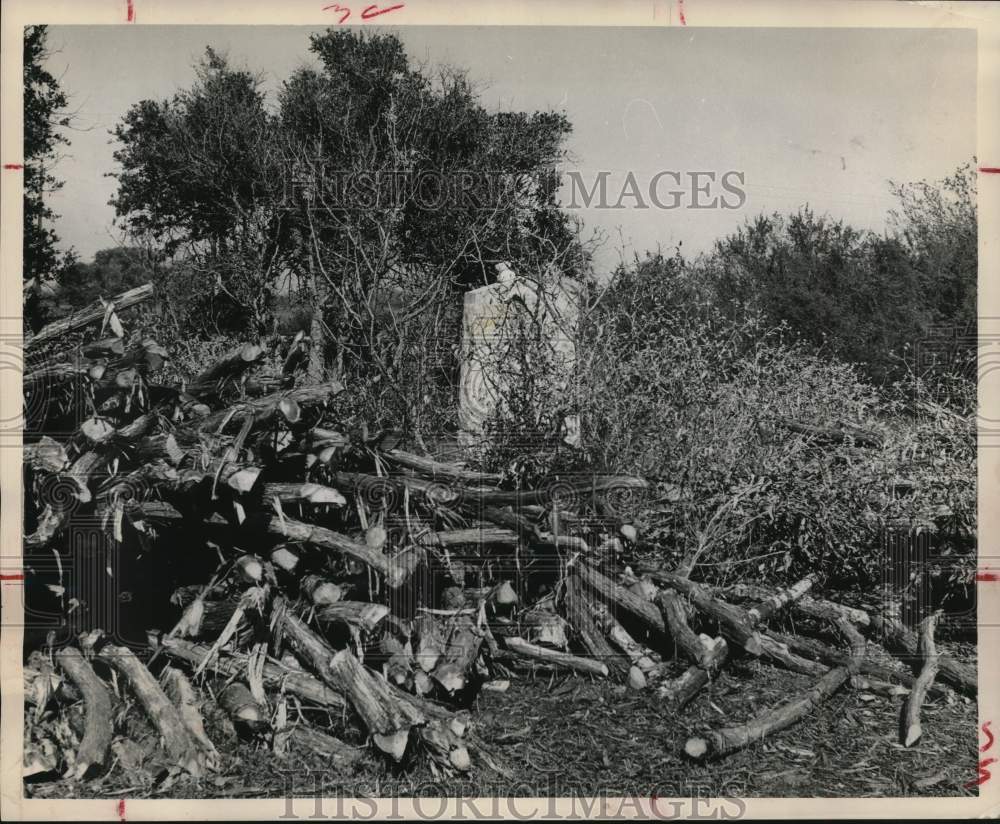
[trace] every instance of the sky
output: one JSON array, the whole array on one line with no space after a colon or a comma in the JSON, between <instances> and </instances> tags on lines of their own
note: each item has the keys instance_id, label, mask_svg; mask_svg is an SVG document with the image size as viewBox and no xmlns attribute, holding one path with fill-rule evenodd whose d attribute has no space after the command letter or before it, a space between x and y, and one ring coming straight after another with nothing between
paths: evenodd
<instances>
[{"instance_id":1,"label":"sky","mask_svg":"<svg viewBox=\"0 0 1000 824\"><path fill-rule=\"evenodd\" d=\"M609 195L615 201L630 171L642 187L658 172L738 171L744 174L746 201L740 209L635 208L635 198L624 200L625 209L582 208L571 210L605 239L596 257L597 268L609 270L624 256L681 244L685 253L701 252L759 212L792 212L804 204L861 228L883 231L894 202L887 182L942 178L975 155L976 32L957 29L820 29L412 27L387 29L400 37L411 59L431 65L445 63L465 68L482 87L481 101L489 110L562 110L573 124L566 170L576 170L589 187L599 172L606 170ZM208 45L227 53L233 65L262 73L269 97L296 68L315 63L307 47L312 27L135 26L51 26L49 68L59 77L76 117L70 145L53 171L66 185L50 198L63 248L74 247L83 259L121 242L108 201L115 191L112 129L132 104L144 99L165 99L194 81L193 67Z\"/></svg>"}]
</instances>

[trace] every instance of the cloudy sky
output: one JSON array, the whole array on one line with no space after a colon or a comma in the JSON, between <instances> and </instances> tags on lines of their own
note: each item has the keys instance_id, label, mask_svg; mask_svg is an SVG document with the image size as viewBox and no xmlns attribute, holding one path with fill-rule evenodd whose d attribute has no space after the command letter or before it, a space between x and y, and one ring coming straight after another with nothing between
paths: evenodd
<instances>
[{"instance_id":1,"label":"cloudy sky","mask_svg":"<svg viewBox=\"0 0 1000 824\"><path fill-rule=\"evenodd\" d=\"M395 27L413 60L462 66L483 86L482 100L489 109L563 109L573 124L570 167L589 181L600 171L609 171L609 190L616 194L630 170L641 183L661 171L743 171L748 200L741 210L579 209L585 225L608 236L598 264L609 269L621 255L683 243L684 250L697 253L759 211L791 211L805 204L861 227L882 230L893 203L886 181L943 177L975 153L976 40L973 30L798 29ZM51 69L59 76L78 118L70 147L54 172L67 183L52 199L64 247L74 246L84 259L121 241L108 202L114 191L111 129L131 104L145 98L162 99L193 82L193 66L208 45L228 53L233 64L261 72L270 95L295 68L313 62L307 48L311 27L179 27L50 27Z\"/></svg>"}]
</instances>

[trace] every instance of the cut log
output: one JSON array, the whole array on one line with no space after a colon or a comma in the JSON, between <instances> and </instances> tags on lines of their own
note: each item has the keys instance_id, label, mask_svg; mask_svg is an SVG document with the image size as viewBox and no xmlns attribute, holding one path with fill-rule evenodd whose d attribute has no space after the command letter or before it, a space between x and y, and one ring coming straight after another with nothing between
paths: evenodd
<instances>
[{"instance_id":1,"label":"cut log","mask_svg":"<svg viewBox=\"0 0 1000 824\"><path fill-rule=\"evenodd\" d=\"M342 623L355 627L365 632L373 632L390 612L389 607L382 604L356 601L340 601L318 608L315 612L316 619L322 624Z\"/></svg>"},{"instance_id":2,"label":"cut log","mask_svg":"<svg viewBox=\"0 0 1000 824\"><path fill-rule=\"evenodd\" d=\"M383 553L373 549L366 544L352 539L323 527L306 523L287 517L272 516L268 523L268 531L273 534L281 535L291 541L309 543L322 548L332 550L365 564L389 579L390 573L389 558ZM399 581L392 584L397 586Z\"/></svg>"},{"instance_id":3,"label":"cut log","mask_svg":"<svg viewBox=\"0 0 1000 824\"><path fill-rule=\"evenodd\" d=\"M109 313L108 303L99 299L86 307L64 318L52 322L44 327L36 334L25 341L24 347L26 354L73 331L103 320ZM150 282L127 291L111 299L111 311L117 313L150 299L153 295L153 287Z\"/></svg>"},{"instance_id":4,"label":"cut log","mask_svg":"<svg viewBox=\"0 0 1000 824\"><path fill-rule=\"evenodd\" d=\"M704 644L707 653L701 658L705 666L693 665L677 678L663 683L658 690L659 697L678 711L689 703L703 687L707 685L724 664L728 656L728 646L724 638L719 636L709 644Z\"/></svg>"},{"instance_id":5,"label":"cut log","mask_svg":"<svg viewBox=\"0 0 1000 824\"><path fill-rule=\"evenodd\" d=\"M837 667L824 674L805 695L788 702L745 723L706 732L688 739L683 750L687 756L695 760L703 760L726 755L744 748L794 724L804 718L816 707L837 691L849 678L848 667Z\"/></svg>"},{"instance_id":6,"label":"cut log","mask_svg":"<svg viewBox=\"0 0 1000 824\"><path fill-rule=\"evenodd\" d=\"M156 411L150 411L117 430L110 441L80 456L65 474L59 476L69 484L61 489L57 485L51 501L47 502L40 515L35 532L24 537L25 548L37 549L47 545L66 527L74 508L71 499L83 502L90 501L89 484L120 454L123 447L144 435L156 422Z\"/></svg>"},{"instance_id":7,"label":"cut log","mask_svg":"<svg viewBox=\"0 0 1000 824\"><path fill-rule=\"evenodd\" d=\"M308 751L322 757L326 763L336 771L343 772L352 770L363 757L363 751L344 742L307 724L297 724L275 733L275 749L280 750L290 744Z\"/></svg>"},{"instance_id":8,"label":"cut log","mask_svg":"<svg viewBox=\"0 0 1000 824\"><path fill-rule=\"evenodd\" d=\"M588 600L591 614L599 630L626 655L631 665L638 665L645 672L650 668L649 650L637 642L614 617L606 604L593 602Z\"/></svg>"},{"instance_id":9,"label":"cut log","mask_svg":"<svg viewBox=\"0 0 1000 824\"><path fill-rule=\"evenodd\" d=\"M194 689L187 677L178 669L169 666L164 668L160 676L166 693L177 708L185 728L201 752L205 764L211 769L217 768L222 758L205 731L199 702Z\"/></svg>"},{"instance_id":10,"label":"cut log","mask_svg":"<svg viewBox=\"0 0 1000 824\"><path fill-rule=\"evenodd\" d=\"M553 648L564 650L568 649L568 625L565 619L549 608L535 606L522 615L521 624L527 631L528 640L533 643Z\"/></svg>"},{"instance_id":11,"label":"cut log","mask_svg":"<svg viewBox=\"0 0 1000 824\"><path fill-rule=\"evenodd\" d=\"M334 604L342 600L344 592L342 587L332 582L327 581L316 575L307 575L300 581L300 590L313 605L322 607Z\"/></svg>"},{"instance_id":12,"label":"cut log","mask_svg":"<svg viewBox=\"0 0 1000 824\"><path fill-rule=\"evenodd\" d=\"M294 377L290 375L285 375L269 373L260 373L246 378L243 384L243 390L248 397L259 397L290 389L294 384Z\"/></svg>"},{"instance_id":13,"label":"cut log","mask_svg":"<svg viewBox=\"0 0 1000 824\"><path fill-rule=\"evenodd\" d=\"M870 616L865 611L813 596L807 593L791 604L793 610L807 616L833 622L840 616L846 617L854 623L864 626L870 625ZM745 598L758 601L763 601L776 596L775 591L757 584L739 583L717 590L726 597Z\"/></svg>"},{"instance_id":14,"label":"cut log","mask_svg":"<svg viewBox=\"0 0 1000 824\"><path fill-rule=\"evenodd\" d=\"M176 707L171 703L153 676L129 648L108 644L98 653L98 658L111 666L126 679L161 737L166 752L174 762L196 777L202 775L204 770L203 762L197 746L189 734Z\"/></svg>"},{"instance_id":15,"label":"cut log","mask_svg":"<svg viewBox=\"0 0 1000 824\"><path fill-rule=\"evenodd\" d=\"M789 604L803 597L813 586L817 578L816 574L811 573L790 587L768 596L755 606L748 608L747 614L752 626L766 621Z\"/></svg>"},{"instance_id":16,"label":"cut log","mask_svg":"<svg viewBox=\"0 0 1000 824\"><path fill-rule=\"evenodd\" d=\"M579 573L581 580L603 600L616 609L621 609L633 615L651 629L662 634L666 632L666 625L659 609L650 602L637 596L626 588L610 579L586 563L578 563L573 566Z\"/></svg>"},{"instance_id":17,"label":"cut log","mask_svg":"<svg viewBox=\"0 0 1000 824\"><path fill-rule=\"evenodd\" d=\"M141 439L136 446L136 461L143 463L147 463L162 459L172 466L178 466L183 459L186 452L178 445L176 438L172 434L162 433Z\"/></svg>"},{"instance_id":18,"label":"cut log","mask_svg":"<svg viewBox=\"0 0 1000 824\"><path fill-rule=\"evenodd\" d=\"M413 672L413 655L409 641L402 641L390 630L386 628L379 643L379 652L386 657L382 667L383 675L389 683L402 687L412 682Z\"/></svg>"},{"instance_id":19,"label":"cut log","mask_svg":"<svg viewBox=\"0 0 1000 824\"><path fill-rule=\"evenodd\" d=\"M845 617L840 617L834 623L842 636L848 643L850 650L850 655L848 667L851 674L851 682L854 687L862 687L862 680L860 674L860 669L867 652L867 642L863 635L857 630L852 622Z\"/></svg>"},{"instance_id":20,"label":"cut log","mask_svg":"<svg viewBox=\"0 0 1000 824\"><path fill-rule=\"evenodd\" d=\"M801 657L791 652L788 647L766 634L760 634L763 657L776 664L790 671L815 676L824 674L829 670L828 666Z\"/></svg>"},{"instance_id":21,"label":"cut log","mask_svg":"<svg viewBox=\"0 0 1000 824\"><path fill-rule=\"evenodd\" d=\"M577 574L572 570L567 577L564 600L567 616L581 643L592 659L606 663L610 673L620 677L626 675L630 668L630 661L614 649L608 642L595 614L598 607L589 599Z\"/></svg>"},{"instance_id":22,"label":"cut log","mask_svg":"<svg viewBox=\"0 0 1000 824\"><path fill-rule=\"evenodd\" d=\"M581 673L604 677L608 677L609 673L608 667L603 662L573 655L555 650L534 645L516 636L510 636L505 639L506 648L517 655L541 662L548 665L569 669Z\"/></svg>"},{"instance_id":23,"label":"cut log","mask_svg":"<svg viewBox=\"0 0 1000 824\"><path fill-rule=\"evenodd\" d=\"M922 729L920 717L922 705L929 689L938 673L939 658L934 639L935 624L937 619L935 614L922 619L919 628L918 649L923 662L922 668L903 707L901 727L901 741L906 748L916 743L922 737Z\"/></svg>"},{"instance_id":24,"label":"cut log","mask_svg":"<svg viewBox=\"0 0 1000 824\"><path fill-rule=\"evenodd\" d=\"M481 472L453 464L441 462L397 449L393 449L380 453L394 464L407 468L436 480L456 481L481 485L496 485L502 482L501 474Z\"/></svg>"},{"instance_id":25,"label":"cut log","mask_svg":"<svg viewBox=\"0 0 1000 824\"><path fill-rule=\"evenodd\" d=\"M69 455L63 445L48 436L42 436L35 444L25 444L23 448L23 463L35 471L42 471L50 473L59 473L66 469L71 463Z\"/></svg>"},{"instance_id":26,"label":"cut log","mask_svg":"<svg viewBox=\"0 0 1000 824\"><path fill-rule=\"evenodd\" d=\"M585 499L595 493L614 491L632 492L648 490L649 484L644 479L631 476L596 475L591 477L571 480L541 481L538 489L514 491L488 489L462 488L460 492L462 501L479 505L489 505L498 507L511 506L517 509L524 506L536 504L549 505L558 497Z\"/></svg>"},{"instance_id":27,"label":"cut log","mask_svg":"<svg viewBox=\"0 0 1000 824\"><path fill-rule=\"evenodd\" d=\"M675 591L665 590L658 593L655 597L655 602L660 609L663 615L676 648L681 652L692 662L703 669L707 668L710 650L706 648L699 638L689 626L684 608L680 601L680 597Z\"/></svg>"},{"instance_id":28,"label":"cut log","mask_svg":"<svg viewBox=\"0 0 1000 824\"><path fill-rule=\"evenodd\" d=\"M871 616L873 626L879 639L887 649L913 668L918 669L922 662L919 652L919 643L916 635L890 613L882 616ZM959 692L970 697L976 697L978 693L978 682L975 668L959 662L948 655L938 653L938 678Z\"/></svg>"},{"instance_id":29,"label":"cut log","mask_svg":"<svg viewBox=\"0 0 1000 824\"><path fill-rule=\"evenodd\" d=\"M266 503L275 499L282 503L306 503L316 505L322 505L345 506L347 502L343 495L334 488L314 483L266 483L263 488L263 496Z\"/></svg>"},{"instance_id":30,"label":"cut log","mask_svg":"<svg viewBox=\"0 0 1000 824\"><path fill-rule=\"evenodd\" d=\"M349 650L342 650L335 653L299 619L286 609L281 609L280 630L302 659L314 669L323 681L346 696L371 735L376 746L397 761L401 760L407 747L411 728L426 723L423 714L411 703L399 699L390 689L388 684L363 667Z\"/></svg>"},{"instance_id":31,"label":"cut log","mask_svg":"<svg viewBox=\"0 0 1000 824\"><path fill-rule=\"evenodd\" d=\"M308 673L284 667L268 660L263 669L263 683L268 689L285 691L305 700L338 711L346 710L347 704L345 697ZM203 666L211 648L207 645L195 643L179 638L164 638L161 643L165 654L174 659L185 663L193 669ZM216 656L205 668L225 678L239 677L246 674L247 660L245 655Z\"/></svg>"},{"instance_id":32,"label":"cut log","mask_svg":"<svg viewBox=\"0 0 1000 824\"><path fill-rule=\"evenodd\" d=\"M237 431L248 416L252 418L252 428L260 428L268 425L290 408L310 408L320 406L328 402L343 390L343 386L335 381L322 384L306 386L239 403L228 408L210 414L196 423L198 431L205 433L220 433L220 428L224 431Z\"/></svg>"},{"instance_id":33,"label":"cut log","mask_svg":"<svg viewBox=\"0 0 1000 824\"><path fill-rule=\"evenodd\" d=\"M772 631L765 634L785 646L794 653L832 666L849 666L851 662L850 655L841 650L830 647L817 639ZM884 681L912 688L915 679L909 673L887 667L865 659L858 666L860 673ZM943 690L933 685L929 693L936 696L943 695Z\"/></svg>"},{"instance_id":34,"label":"cut log","mask_svg":"<svg viewBox=\"0 0 1000 824\"><path fill-rule=\"evenodd\" d=\"M426 674L432 673L444 653L447 640L446 632L442 624L431 615L424 613L417 617L414 625L414 629L417 640L417 647L415 655L416 662L422 671Z\"/></svg>"},{"instance_id":35,"label":"cut log","mask_svg":"<svg viewBox=\"0 0 1000 824\"><path fill-rule=\"evenodd\" d=\"M255 699L248 686L240 681L235 681L228 684L217 696L217 700L220 707L238 727L243 726L256 733L264 732L269 726L267 710Z\"/></svg>"},{"instance_id":36,"label":"cut log","mask_svg":"<svg viewBox=\"0 0 1000 824\"><path fill-rule=\"evenodd\" d=\"M468 546L477 546L513 549L518 546L520 539L517 533L503 528L485 526L477 528L458 529L427 533L421 536L419 541L422 545L430 547L449 548Z\"/></svg>"},{"instance_id":37,"label":"cut log","mask_svg":"<svg viewBox=\"0 0 1000 824\"><path fill-rule=\"evenodd\" d=\"M707 588L681 576L660 570L647 570L648 574L654 580L688 596L691 602L699 612L717 622L722 632L729 641L736 644L752 655L758 656L763 652L759 635L754 629L746 611L713 596Z\"/></svg>"},{"instance_id":38,"label":"cut log","mask_svg":"<svg viewBox=\"0 0 1000 824\"><path fill-rule=\"evenodd\" d=\"M114 729L112 696L110 691L77 649L65 646L56 653L56 661L84 696L86 714L84 734L75 756L71 777L79 780L92 768L100 769L105 765Z\"/></svg>"},{"instance_id":39,"label":"cut log","mask_svg":"<svg viewBox=\"0 0 1000 824\"><path fill-rule=\"evenodd\" d=\"M187 385L186 389L187 393L196 397L205 397L216 395L225 383L238 377L263 357L265 351L261 346L251 343L246 343L228 353L202 372Z\"/></svg>"},{"instance_id":40,"label":"cut log","mask_svg":"<svg viewBox=\"0 0 1000 824\"><path fill-rule=\"evenodd\" d=\"M484 639L484 634L469 615L457 615L450 619L445 627L446 638L442 652L432 676L446 692L453 695L465 689L470 684L470 674Z\"/></svg>"}]
</instances>

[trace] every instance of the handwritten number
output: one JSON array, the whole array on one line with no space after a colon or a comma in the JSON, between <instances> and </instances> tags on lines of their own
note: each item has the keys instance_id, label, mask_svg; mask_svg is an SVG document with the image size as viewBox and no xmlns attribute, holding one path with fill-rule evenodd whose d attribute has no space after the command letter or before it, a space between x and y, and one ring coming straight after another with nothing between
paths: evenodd
<instances>
[{"instance_id":1,"label":"handwritten number","mask_svg":"<svg viewBox=\"0 0 1000 824\"><path fill-rule=\"evenodd\" d=\"M367 20L377 16L391 12L404 7L405 4L402 3L384 8L380 8L376 5L368 5L362 12L362 19Z\"/></svg>"},{"instance_id":2,"label":"handwritten number","mask_svg":"<svg viewBox=\"0 0 1000 824\"><path fill-rule=\"evenodd\" d=\"M365 7L361 13L362 20L368 20L387 13L398 10L404 7L405 3L399 3L394 5L381 8L376 4L372 4ZM341 14L337 24L342 24L351 16L352 12L349 7L342 6L337 3L324 6L322 10Z\"/></svg>"},{"instance_id":3,"label":"handwritten number","mask_svg":"<svg viewBox=\"0 0 1000 824\"><path fill-rule=\"evenodd\" d=\"M336 13L341 13L342 15L338 21L338 24L342 24L350 17L351 13L350 8L343 7L336 3L322 7L324 11L332 11Z\"/></svg>"}]
</instances>

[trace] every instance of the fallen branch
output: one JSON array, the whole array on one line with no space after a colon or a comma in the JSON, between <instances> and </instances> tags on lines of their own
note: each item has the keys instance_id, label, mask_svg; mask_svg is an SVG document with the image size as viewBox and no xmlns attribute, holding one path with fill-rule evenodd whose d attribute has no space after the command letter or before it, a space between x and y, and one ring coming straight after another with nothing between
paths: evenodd
<instances>
[{"instance_id":1,"label":"fallen branch","mask_svg":"<svg viewBox=\"0 0 1000 824\"><path fill-rule=\"evenodd\" d=\"M657 593L654 600L661 610L676 648L685 654L688 659L701 668L707 668L707 659L709 652L688 624L684 608L680 602L678 594L673 591L665 590Z\"/></svg>"},{"instance_id":2,"label":"fallen branch","mask_svg":"<svg viewBox=\"0 0 1000 824\"><path fill-rule=\"evenodd\" d=\"M724 638L720 636L704 644L707 653L702 657L703 665L693 665L677 678L661 684L658 690L658 696L678 711L689 703L703 687L707 685L724 664L728 656L728 646Z\"/></svg>"},{"instance_id":3,"label":"fallen branch","mask_svg":"<svg viewBox=\"0 0 1000 824\"><path fill-rule=\"evenodd\" d=\"M901 726L901 741L905 747L911 747L922 735L922 730L920 717L922 705L929 689L938 672L939 658L934 639L935 624L937 619L936 615L931 615L921 621L919 629L919 652L923 660L922 668L903 707Z\"/></svg>"},{"instance_id":4,"label":"fallen branch","mask_svg":"<svg viewBox=\"0 0 1000 824\"><path fill-rule=\"evenodd\" d=\"M688 739L684 747L685 754L695 760L703 760L728 754L744 748L794 724L805 717L816 707L828 698L848 680L850 671L845 667L837 667L828 672L802 697L788 702L746 723L706 732Z\"/></svg>"},{"instance_id":5,"label":"fallen branch","mask_svg":"<svg viewBox=\"0 0 1000 824\"><path fill-rule=\"evenodd\" d=\"M283 637L290 641L298 654L315 670L322 680L347 697L364 724L376 746L397 761L401 760L406 749L411 727L422 725L427 720L414 705L395 696L387 683L364 668L349 650L333 651L300 620L284 607L280 619L280 630Z\"/></svg>"},{"instance_id":6,"label":"fallen branch","mask_svg":"<svg viewBox=\"0 0 1000 824\"><path fill-rule=\"evenodd\" d=\"M160 735L165 749L171 759L194 776L203 775L204 765L197 746L189 734L177 709L169 700L153 676L129 648L108 644L98 653L98 658L111 666L127 679L133 691Z\"/></svg>"},{"instance_id":7,"label":"fallen branch","mask_svg":"<svg viewBox=\"0 0 1000 824\"><path fill-rule=\"evenodd\" d=\"M107 302L97 300L80 310L66 317L49 323L36 334L25 341L24 346L25 352L29 353L43 344L58 339L64 335L88 325L103 320L112 311L117 313L147 300L153 296L153 287L150 282L126 291ZM111 304L110 311L107 303Z\"/></svg>"},{"instance_id":8,"label":"fallen branch","mask_svg":"<svg viewBox=\"0 0 1000 824\"><path fill-rule=\"evenodd\" d=\"M347 702L343 695L332 689L312 675L300 670L290 669L269 661L263 667L263 682L266 688L291 693L300 698L331 709L341 711L347 708ZM209 656L210 649L208 645L191 642L180 638L163 638L160 646L169 657L185 663L193 669L201 668L226 678L238 677L245 674L247 669L247 656L241 655L215 656L211 663L204 663Z\"/></svg>"},{"instance_id":9,"label":"fallen branch","mask_svg":"<svg viewBox=\"0 0 1000 824\"><path fill-rule=\"evenodd\" d=\"M77 649L70 647L64 647L56 652L55 658L61 667L83 695L86 709L84 734L75 756L74 764L70 777L80 779L93 767L103 767L106 761L114 729L112 697L110 691Z\"/></svg>"},{"instance_id":10,"label":"fallen branch","mask_svg":"<svg viewBox=\"0 0 1000 824\"><path fill-rule=\"evenodd\" d=\"M516 636L512 636L505 639L506 648L518 655L536 660L549 665L566 668L582 673L604 677L608 677L609 673L608 667L601 662L534 645Z\"/></svg>"}]
</instances>

